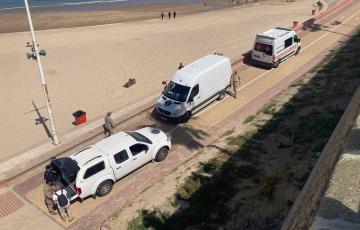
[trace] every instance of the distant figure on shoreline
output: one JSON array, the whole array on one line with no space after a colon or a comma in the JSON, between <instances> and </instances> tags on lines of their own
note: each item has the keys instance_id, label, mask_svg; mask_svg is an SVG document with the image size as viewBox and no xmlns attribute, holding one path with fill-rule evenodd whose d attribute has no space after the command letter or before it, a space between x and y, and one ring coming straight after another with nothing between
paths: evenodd
<instances>
[{"instance_id":1,"label":"distant figure on shoreline","mask_svg":"<svg viewBox=\"0 0 360 230\"><path fill-rule=\"evenodd\" d=\"M184 67L182 62L180 62L178 69L179 70L183 68Z\"/></svg>"},{"instance_id":2,"label":"distant figure on shoreline","mask_svg":"<svg viewBox=\"0 0 360 230\"><path fill-rule=\"evenodd\" d=\"M161 11L161 18L163 21L164 17L164 13L165 12Z\"/></svg>"},{"instance_id":3,"label":"distant figure on shoreline","mask_svg":"<svg viewBox=\"0 0 360 230\"><path fill-rule=\"evenodd\" d=\"M168 19L171 19L171 12L169 10L168 15Z\"/></svg>"},{"instance_id":4,"label":"distant figure on shoreline","mask_svg":"<svg viewBox=\"0 0 360 230\"><path fill-rule=\"evenodd\" d=\"M205 7L207 6L207 2L205 0L203 4L204 4L204 8Z\"/></svg>"},{"instance_id":5,"label":"distant figure on shoreline","mask_svg":"<svg viewBox=\"0 0 360 230\"><path fill-rule=\"evenodd\" d=\"M173 17L175 20L176 16L176 11L174 11L173 13Z\"/></svg>"}]
</instances>

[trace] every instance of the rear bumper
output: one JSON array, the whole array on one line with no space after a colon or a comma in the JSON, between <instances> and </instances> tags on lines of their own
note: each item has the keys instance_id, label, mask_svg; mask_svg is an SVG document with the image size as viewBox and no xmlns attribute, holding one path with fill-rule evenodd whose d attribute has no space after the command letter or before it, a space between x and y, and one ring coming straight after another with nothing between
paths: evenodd
<instances>
[{"instance_id":1,"label":"rear bumper","mask_svg":"<svg viewBox=\"0 0 360 230\"><path fill-rule=\"evenodd\" d=\"M263 66L271 68L274 66L274 63L271 63L259 61L252 58L251 57L251 62L256 65Z\"/></svg>"}]
</instances>

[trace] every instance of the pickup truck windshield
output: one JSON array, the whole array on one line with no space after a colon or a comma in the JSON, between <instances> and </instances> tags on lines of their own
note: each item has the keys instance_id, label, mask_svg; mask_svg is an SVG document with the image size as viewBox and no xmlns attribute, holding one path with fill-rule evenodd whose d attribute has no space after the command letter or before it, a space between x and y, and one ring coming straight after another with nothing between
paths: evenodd
<instances>
[{"instance_id":1,"label":"pickup truck windshield","mask_svg":"<svg viewBox=\"0 0 360 230\"><path fill-rule=\"evenodd\" d=\"M272 49L273 49L272 45L263 44L258 42L255 45L254 50L265 53L267 55L272 55Z\"/></svg>"},{"instance_id":2,"label":"pickup truck windshield","mask_svg":"<svg viewBox=\"0 0 360 230\"><path fill-rule=\"evenodd\" d=\"M166 97L176 101L183 102L185 102L187 98L189 91L190 91L190 87L185 86L177 84L173 82L170 82L166 88L163 93Z\"/></svg>"},{"instance_id":3,"label":"pickup truck windshield","mask_svg":"<svg viewBox=\"0 0 360 230\"><path fill-rule=\"evenodd\" d=\"M148 138L141 134L136 132L125 132L129 135L135 139L136 141L145 143L152 144L152 143Z\"/></svg>"}]
</instances>

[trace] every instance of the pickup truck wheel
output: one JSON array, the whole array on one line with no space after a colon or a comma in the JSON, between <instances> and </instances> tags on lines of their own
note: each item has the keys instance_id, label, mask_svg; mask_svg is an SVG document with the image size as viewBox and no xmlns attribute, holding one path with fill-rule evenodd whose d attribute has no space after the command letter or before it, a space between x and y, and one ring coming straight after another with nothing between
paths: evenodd
<instances>
[{"instance_id":1,"label":"pickup truck wheel","mask_svg":"<svg viewBox=\"0 0 360 230\"><path fill-rule=\"evenodd\" d=\"M166 156L167 157L169 150L169 149L165 147L161 147L163 148L160 148L155 157L155 159L157 162L161 162L161 161L165 160Z\"/></svg>"},{"instance_id":2,"label":"pickup truck wheel","mask_svg":"<svg viewBox=\"0 0 360 230\"><path fill-rule=\"evenodd\" d=\"M191 112L189 111L187 111L183 116L181 120L182 123L187 123L191 117Z\"/></svg>"},{"instance_id":3,"label":"pickup truck wheel","mask_svg":"<svg viewBox=\"0 0 360 230\"><path fill-rule=\"evenodd\" d=\"M225 90L222 90L219 94L217 100L220 101L223 99L224 99L225 95Z\"/></svg>"},{"instance_id":4,"label":"pickup truck wheel","mask_svg":"<svg viewBox=\"0 0 360 230\"><path fill-rule=\"evenodd\" d=\"M100 184L97 189L96 194L100 197L104 196L110 193L112 189L113 185L112 181L108 180L105 181L101 183Z\"/></svg>"}]
</instances>

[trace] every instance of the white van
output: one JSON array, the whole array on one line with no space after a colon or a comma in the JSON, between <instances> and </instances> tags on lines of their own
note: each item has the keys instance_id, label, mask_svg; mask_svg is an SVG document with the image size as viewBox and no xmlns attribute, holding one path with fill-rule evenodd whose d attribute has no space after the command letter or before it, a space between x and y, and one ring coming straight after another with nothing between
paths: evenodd
<instances>
[{"instance_id":1,"label":"white van","mask_svg":"<svg viewBox=\"0 0 360 230\"><path fill-rule=\"evenodd\" d=\"M65 187L69 200L73 200L77 198L85 198L89 196L105 196L111 191L114 183L118 180L152 160L161 161L165 159L171 147L171 143L170 139L165 133L158 129L149 127L146 127L133 132L121 132L114 134L109 137L102 140L97 143L67 157L59 158L52 161L52 166L55 170L60 181Z\"/></svg>"},{"instance_id":2,"label":"white van","mask_svg":"<svg viewBox=\"0 0 360 230\"><path fill-rule=\"evenodd\" d=\"M277 68L281 62L293 55L297 55L299 53L301 46L301 42L294 30L286 28L276 27L275 29L271 29L261 34L257 34L252 50L251 57L254 62L264 66Z\"/></svg>"},{"instance_id":3,"label":"white van","mask_svg":"<svg viewBox=\"0 0 360 230\"><path fill-rule=\"evenodd\" d=\"M157 102L156 109L160 117L169 120L176 120L182 122L186 122L190 119L191 115L198 111L216 99L220 100L224 98L227 89L230 85L230 81L232 72L230 58L214 54L210 54L184 67L176 72L160 97Z\"/></svg>"}]
</instances>

